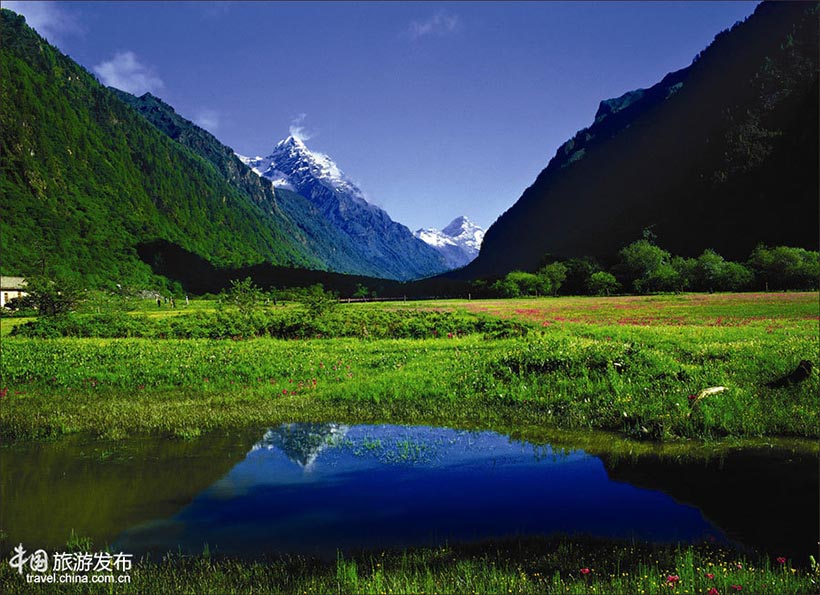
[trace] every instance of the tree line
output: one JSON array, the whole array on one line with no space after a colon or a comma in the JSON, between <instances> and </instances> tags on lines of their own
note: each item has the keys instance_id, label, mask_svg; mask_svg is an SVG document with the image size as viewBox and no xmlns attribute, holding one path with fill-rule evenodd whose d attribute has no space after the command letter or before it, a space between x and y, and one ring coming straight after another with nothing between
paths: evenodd
<instances>
[{"instance_id":1,"label":"tree line","mask_svg":"<svg viewBox=\"0 0 820 595\"><path fill-rule=\"evenodd\" d=\"M647 294L656 292L783 290L817 290L820 277L820 256L817 251L785 246L769 247L760 243L745 262L729 261L713 250L707 249L696 258L687 258L675 255L657 245L650 233L642 239L634 242L619 250L616 263L607 269L592 258L575 258L561 261L557 260L543 266L534 273L516 270L493 282L484 281L474 282L475 288L494 297L508 297L571 295L596 295L601 296L623 293Z\"/></svg>"}]
</instances>

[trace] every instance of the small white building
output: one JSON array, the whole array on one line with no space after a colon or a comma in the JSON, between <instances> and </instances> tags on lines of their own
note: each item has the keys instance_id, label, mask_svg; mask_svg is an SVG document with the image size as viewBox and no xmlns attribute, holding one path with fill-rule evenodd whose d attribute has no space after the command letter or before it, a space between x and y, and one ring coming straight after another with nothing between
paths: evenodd
<instances>
[{"instance_id":1,"label":"small white building","mask_svg":"<svg viewBox=\"0 0 820 595\"><path fill-rule=\"evenodd\" d=\"M19 298L27 295L25 288L26 282L23 277L0 276L0 308L5 307L6 303L15 298Z\"/></svg>"}]
</instances>

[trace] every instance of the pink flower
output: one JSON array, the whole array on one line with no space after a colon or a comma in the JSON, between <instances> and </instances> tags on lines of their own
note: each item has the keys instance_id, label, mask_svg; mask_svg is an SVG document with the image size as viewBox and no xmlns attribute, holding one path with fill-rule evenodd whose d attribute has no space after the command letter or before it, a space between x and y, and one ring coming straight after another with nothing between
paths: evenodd
<instances>
[{"instance_id":1,"label":"pink flower","mask_svg":"<svg viewBox=\"0 0 820 595\"><path fill-rule=\"evenodd\" d=\"M786 558L784 557L778 557L777 559L776 557L776 562L781 565L784 565L786 562Z\"/></svg>"},{"instance_id":2,"label":"pink flower","mask_svg":"<svg viewBox=\"0 0 820 595\"><path fill-rule=\"evenodd\" d=\"M731 585L731 588L736 591L740 591L742 590L742 586L740 585Z\"/></svg>"},{"instance_id":3,"label":"pink flower","mask_svg":"<svg viewBox=\"0 0 820 595\"><path fill-rule=\"evenodd\" d=\"M667 576L667 583L673 584L673 585L678 583L680 579L681 578L677 575L671 575Z\"/></svg>"},{"instance_id":4,"label":"pink flower","mask_svg":"<svg viewBox=\"0 0 820 595\"><path fill-rule=\"evenodd\" d=\"M716 576L712 573L706 573L705 575L707 579L711 580L715 578L713 577Z\"/></svg>"},{"instance_id":5,"label":"pink flower","mask_svg":"<svg viewBox=\"0 0 820 595\"><path fill-rule=\"evenodd\" d=\"M707 595L720 595L718 590L714 587L713 587L708 590Z\"/></svg>"},{"instance_id":6,"label":"pink flower","mask_svg":"<svg viewBox=\"0 0 820 595\"><path fill-rule=\"evenodd\" d=\"M288 392L285 388L282 392L283 395L287 395L288 393Z\"/></svg>"},{"instance_id":7,"label":"pink flower","mask_svg":"<svg viewBox=\"0 0 820 595\"><path fill-rule=\"evenodd\" d=\"M580 571L582 575L587 575L590 573L590 569L588 568L581 568Z\"/></svg>"},{"instance_id":8,"label":"pink flower","mask_svg":"<svg viewBox=\"0 0 820 595\"><path fill-rule=\"evenodd\" d=\"M688 400L691 402L697 400L697 394L692 394L688 395Z\"/></svg>"},{"instance_id":9,"label":"pink flower","mask_svg":"<svg viewBox=\"0 0 820 595\"><path fill-rule=\"evenodd\" d=\"M737 562L736 567L738 570L742 570L743 569L743 565L742 563L738 563Z\"/></svg>"}]
</instances>

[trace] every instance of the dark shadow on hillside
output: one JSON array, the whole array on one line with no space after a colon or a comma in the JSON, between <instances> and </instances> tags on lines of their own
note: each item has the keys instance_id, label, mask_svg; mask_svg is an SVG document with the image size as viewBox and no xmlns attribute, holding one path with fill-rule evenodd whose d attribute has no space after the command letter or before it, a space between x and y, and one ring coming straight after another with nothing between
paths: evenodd
<instances>
[{"instance_id":1,"label":"dark shadow on hillside","mask_svg":"<svg viewBox=\"0 0 820 595\"><path fill-rule=\"evenodd\" d=\"M193 294L216 293L229 287L232 280L250 277L261 288L305 287L320 283L328 290L336 292L343 298L353 296L360 284L381 298L468 297L469 287L467 283L438 277L407 282L315 270L288 268L264 263L240 268L222 269L216 267L204 258L168 241L158 240L139 244L136 249L140 259L151 267L154 273L179 282L185 290Z\"/></svg>"}]
</instances>

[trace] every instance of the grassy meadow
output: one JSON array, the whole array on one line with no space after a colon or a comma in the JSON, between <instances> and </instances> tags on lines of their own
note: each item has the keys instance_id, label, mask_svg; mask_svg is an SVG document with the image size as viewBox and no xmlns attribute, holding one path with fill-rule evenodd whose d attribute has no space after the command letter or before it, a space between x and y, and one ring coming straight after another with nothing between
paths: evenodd
<instances>
[{"instance_id":1,"label":"grassy meadow","mask_svg":"<svg viewBox=\"0 0 820 595\"><path fill-rule=\"evenodd\" d=\"M189 309L156 308L155 302L115 319L86 315L61 328L33 327L34 333L80 335L46 339L8 335L3 337L1 430L4 441L46 438L84 432L115 439L133 433L186 437L212 430L289 421L391 422L490 429L531 428L608 430L630 438L667 441L779 436L818 437L818 373L815 365L804 379L791 376L803 359L815 364L818 353L818 296L814 293L779 294L696 294L672 296L373 303L342 304L316 317L308 316L299 305L273 306L245 315L195 300ZM719 386L726 390L697 399L701 390Z\"/></svg>"},{"instance_id":2,"label":"grassy meadow","mask_svg":"<svg viewBox=\"0 0 820 595\"><path fill-rule=\"evenodd\" d=\"M217 429L291 421L389 422L494 429L525 427L608 430L633 438L657 440L739 438L766 436L818 437L818 373L814 365L806 378L791 377L801 360L817 362L818 314L817 293L731 294L606 298L581 298L345 304L308 321L298 305L270 307L278 318L266 328L291 338L260 337L242 340L228 331L224 340L159 338L149 330L144 338L3 338L1 428L4 441L46 438L83 431L113 439L133 432L182 437ZM209 336L209 328L242 322L240 313L210 311L202 302L189 311L149 308L127 314L129 328L146 329L159 323L180 322L181 336ZM109 326L81 321L82 332L105 335ZM703 389L719 386L725 391L696 398ZM282 322L301 316L302 323L293 328ZM158 336L172 332L165 325Z\"/></svg>"},{"instance_id":3,"label":"grassy meadow","mask_svg":"<svg viewBox=\"0 0 820 595\"><path fill-rule=\"evenodd\" d=\"M527 440L599 453L634 455L645 448L675 456L707 456L719 449L796 439L798 447L816 452L820 433L818 395L818 293L769 293L367 303L342 304L315 316L292 302L243 313L200 299L173 309L149 301L128 312L91 312L57 320L1 319L0 437L4 444L84 434L117 440L139 435L175 440L193 439L210 431L269 426L293 421L416 424L493 430ZM820 578L815 564L748 554L710 544L679 546L555 535L392 551L347 552L334 562L292 555L256 561L174 554L136 562L128 584L25 585L29 592L476 593L816 593ZM0 591L18 591L21 578L6 564L0 565ZM708 394L700 392L711 387L726 387Z\"/></svg>"}]
</instances>

